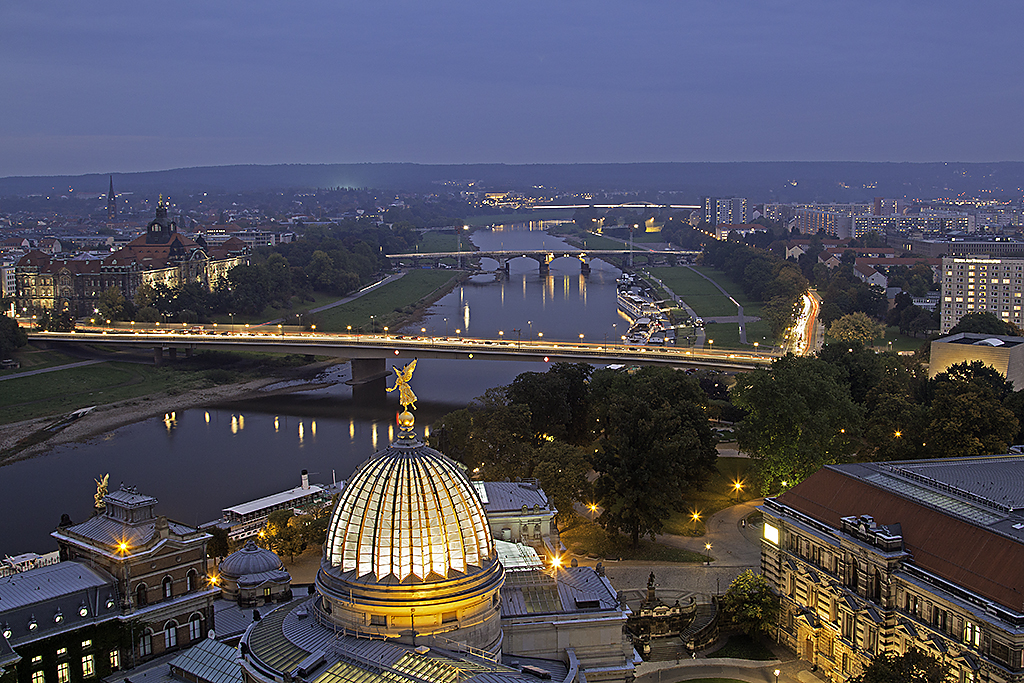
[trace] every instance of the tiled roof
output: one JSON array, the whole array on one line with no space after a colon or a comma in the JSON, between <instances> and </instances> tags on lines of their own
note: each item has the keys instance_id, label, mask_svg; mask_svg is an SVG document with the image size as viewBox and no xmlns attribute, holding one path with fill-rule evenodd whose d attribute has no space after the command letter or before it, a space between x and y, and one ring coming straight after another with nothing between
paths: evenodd
<instances>
[{"instance_id":1,"label":"tiled roof","mask_svg":"<svg viewBox=\"0 0 1024 683\"><path fill-rule=\"evenodd\" d=\"M1020 611L1024 603L1024 521L1020 520L1021 529L1014 530L1016 515L997 509L993 505L959 493L950 482L945 482L945 488L930 484L923 479L910 479L888 465L870 464L827 466L777 498L779 502L838 529L842 517L871 515L878 524L901 524L905 548L913 557L914 565L1015 611ZM945 461L932 461L933 467L911 463L891 464L905 468L915 467L936 477L947 477L971 487L976 486L961 477L976 462L985 476L996 476L1000 468L994 458L959 458ZM1015 472L1023 466L1018 462L1003 460L1007 472ZM1004 483L1011 487L1015 481L1012 477Z\"/></svg>"}]
</instances>

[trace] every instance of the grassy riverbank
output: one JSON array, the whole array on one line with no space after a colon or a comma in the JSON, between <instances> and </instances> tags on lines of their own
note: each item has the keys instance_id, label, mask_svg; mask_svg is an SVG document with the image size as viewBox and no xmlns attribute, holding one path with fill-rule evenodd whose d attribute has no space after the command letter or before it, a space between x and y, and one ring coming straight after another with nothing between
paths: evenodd
<instances>
[{"instance_id":1,"label":"grassy riverbank","mask_svg":"<svg viewBox=\"0 0 1024 683\"><path fill-rule=\"evenodd\" d=\"M465 274L449 270L413 269L400 279L371 291L352 301L313 315L317 329L326 332L347 332L350 325L353 332L369 332L372 326L378 333L385 325L395 331L402 324L412 319L439 297L451 289Z\"/></svg>"}]
</instances>

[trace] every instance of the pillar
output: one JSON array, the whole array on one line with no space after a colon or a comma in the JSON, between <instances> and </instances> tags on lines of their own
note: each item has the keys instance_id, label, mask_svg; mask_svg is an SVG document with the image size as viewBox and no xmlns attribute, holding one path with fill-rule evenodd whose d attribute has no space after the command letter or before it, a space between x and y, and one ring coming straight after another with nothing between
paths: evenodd
<instances>
[{"instance_id":1,"label":"pillar","mask_svg":"<svg viewBox=\"0 0 1024 683\"><path fill-rule=\"evenodd\" d=\"M589 262L585 260L581 259L581 273L588 276L591 272L591 267Z\"/></svg>"},{"instance_id":2,"label":"pillar","mask_svg":"<svg viewBox=\"0 0 1024 683\"><path fill-rule=\"evenodd\" d=\"M542 259L539 263L539 273L543 276L549 274L550 268L549 263Z\"/></svg>"},{"instance_id":3,"label":"pillar","mask_svg":"<svg viewBox=\"0 0 1024 683\"><path fill-rule=\"evenodd\" d=\"M168 350L168 355L170 360L176 360L177 354L177 348L175 347L170 347Z\"/></svg>"},{"instance_id":4,"label":"pillar","mask_svg":"<svg viewBox=\"0 0 1024 683\"><path fill-rule=\"evenodd\" d=\"M163 351L162 347L158 346L154 348L154 364L158 366L162 365L163 357Z\"/></svg>"},{"instance_id":5,"label":"pillar","mask_svg":"<svg viewBox=\"0 0 1024 683\"><path fill-rule=\"evenodd\" d=\"M347 383L354 386L364 384L387 376L388 372L385 358L354 358L350 361L351 369L351 378Z\"/></svg>"}]
</instances>

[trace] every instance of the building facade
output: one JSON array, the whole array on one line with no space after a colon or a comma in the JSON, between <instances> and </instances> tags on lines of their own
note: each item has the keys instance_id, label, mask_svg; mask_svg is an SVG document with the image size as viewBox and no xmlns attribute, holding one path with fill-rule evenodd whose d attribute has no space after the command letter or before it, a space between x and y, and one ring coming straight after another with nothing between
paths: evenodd
<instances>
[{"instance_id":1,"label":"building facade","mask_svg":"<svg viewBox=\"0 0 1024 683\"><path fill-rule=\"evenodd\" d=\"M944 334L949 332L966 313L990 312L1002 320L1020 326L1024 320L1022 313L1024 290L1024 258L990 258L948 257L942 259L942 298L940 312L940 331Z\"/></svg>"},{"instance_id":2,"label":"building facade","mask_svg":"<svg viewBox=\"0 0 1024 683\"><path fill-rule=\"evenodd\" d=\"M827 680L840 681L857 675L881 652L901 653L916 647L950 667L953 682L1015 683L1024 680L1024 600L1024 485L1024 458L1015 455L828 466L778 497L765 499L761 570L782 600L782 615L772 635L820 669Z\"/></svg>"},{"instance_id":3,"label":"building facade","mask_svg":"<svg viewBox=\"0 0 1024 683\"><path fill-rule=\"evenodd\" d=\"M57 540L62 562L73 561L86 564L114 578L120 618L131 624L132 660L136 662L174 650L205 637L213 627L213 602L220 590L210 585L206 549L210 535L155 514L157 500L130 487L123 487L103 497L104 509L85 522L60 526L52 535Z\"/></svg>"}]
</instances>

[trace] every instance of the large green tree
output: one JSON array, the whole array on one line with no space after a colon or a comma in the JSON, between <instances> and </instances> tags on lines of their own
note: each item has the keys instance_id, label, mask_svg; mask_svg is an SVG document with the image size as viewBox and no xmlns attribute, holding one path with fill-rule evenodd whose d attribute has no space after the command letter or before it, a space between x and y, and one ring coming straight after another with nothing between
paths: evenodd
<instances>
[{"instance_id":1,"label":"large green tree","mask_svg":"<svg viewBox=\"0 0 1024 683\"><path fill-rule=\"evenodd\" d=\"M798 483L824 465L842 461L853 453L856 428L860 423L862 410L851 398L849 388L836 368L816 357L797 357L790 354L777 360L768 369L758 369L738 376L732 395L733 403L749 413L738 426L738 446L754 459L762 493L769 493L779 482Z\"/></svg>"},{"instance_id":2,"label":"large green tree","mask_svg":"<svg viewBox=\"0 0 1024 683\"><path fill-rule=\"evenodd\" d=\"M595 423L599 436L592 463L597 474L596 497L603 510L598 520L609 532L627 534L635 547L642 535L654 536L661 531L665 519L673 512L681 509L686 493L703 483L716 464L715 438L708 424L705 395L696 382L686 374L667 368L646 367L631 375L622 371L602 370L595 372L591 384Z\"/></svg>"},{"instance_id":3,"label":"large green tree","mask_svg":"<svg viewBox=\"0 0 1024 683\"><path fill-rule=\"evenodd\" d=\"M875 656L859 675L850 679L850 683L942 683L947 680L949 673L949 665L941 662L938 659L913 648L902 654L891 652L882 652Z\"/></svg>"},{"instance_id":4,"label":"large green tree","mask_svg":"<svg viewBox=\"0 0 1024 683\"><path fill-rule=\"evenodd\" d=\"M98 301L99 316L106 320L122 321L131 319L134 313L134 309L124 296L120 288L112 284L100 294Z\"/></svg>"},{"instance_id":5,"label":"large green tree","mask_svg":"<svg viewBox=\"0 0 1024 683\"><path fill-rule=\"evenodd\" d=\"M828 335L839 342L855 342L867 345L884 334L884 328L862 311L855 311L836 320L828 327Z\"/></svg>"},{"instance_id":6,"label":"large green tree","mask_svg":"<svg viewBox=\"0 0 1024 683\"><path fill-rule=\"evenodd\" d=\"M965 456L1004 453L1018 432L1019 424L1014 412L1005 404L1013 392L1012 385L997 371L979 361L952 365L944 372L937 375L932 382L931 421L927 430L927 442L933 457Z\"/></svg>"},{"instance_id":7,"label":"large green tree","mask_svg":"<svg viewBox=\"0 0 1024 683\"><path fill-rule=\"evenodd\" d=\"M518 375L507 390L508 399L513 403L529 406L531 414L531 423L538 439L554 438L576 444L584 443L589 435L588 411L589 405L589 390L587 385L593 371L589 364L556 363L545 373L526 372Z\"/></svg>"},{"instance_id":8,"label":"large green tree","mask_svg":"<svg viewBox=\"0 0 1024 683\"><path fill-rule=\"evenodd\" d=\"M780 598L772 590L770 585L763 575L755 573L748 569L743 572L732 581L721 600L723 616L730 620L742 631L751 636L767 633L777 620L780 608Z\"/></svg>"},{"instance_id":9,"label":"large green tree","mask_svg":"<svg viewBox=\"0 0 1024 683\"><path fill-rule=\"evenodd\" d=\"M963 332L970 333L989 334L1007 336L1020 336L1021 330L1013 323L1000 320L994 313L986 312L969 313L962 316L956 325L950 330L949 334L955 334Z\"/></svg>"},{"instance_id":10,"label":"large green tree","mask_svg":"<svg viewBox=\"0 0 1024 683\"><path fill-rule=\"evenodd\" d=\"M11 353L17 349L26 345L28 340L26 332L19 326L16 320L4 314L0 314L0 358L4 359L9 358Z\"/></svg>"}]
</instances>

